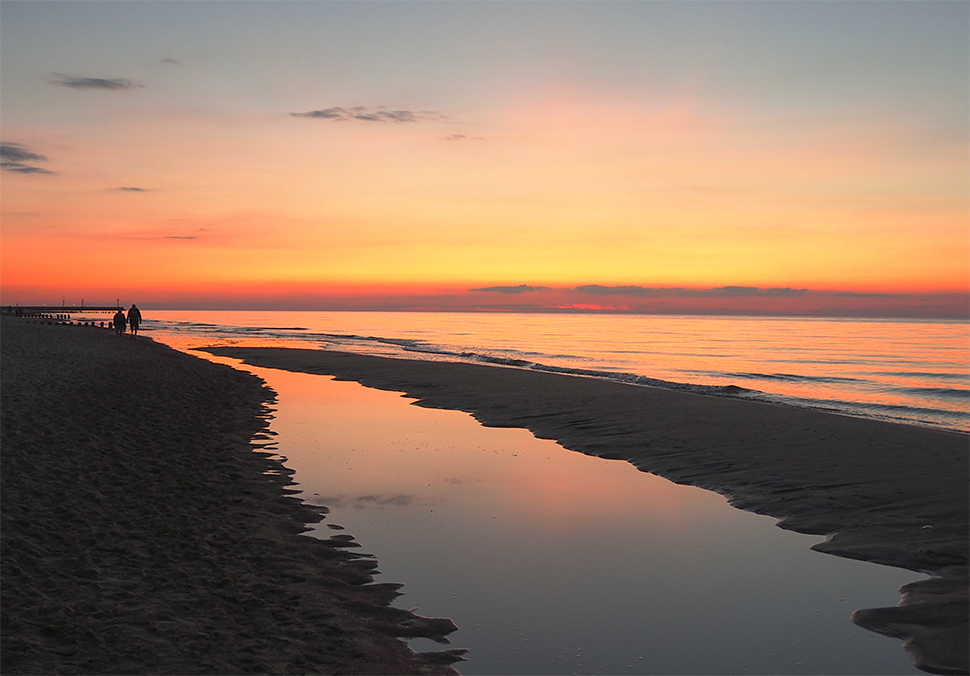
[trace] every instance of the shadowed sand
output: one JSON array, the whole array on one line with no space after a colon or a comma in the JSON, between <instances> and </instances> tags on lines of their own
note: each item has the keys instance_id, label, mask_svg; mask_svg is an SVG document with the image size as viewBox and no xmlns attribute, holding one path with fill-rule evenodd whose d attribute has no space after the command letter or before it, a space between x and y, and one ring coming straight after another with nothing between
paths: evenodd
<instances>
[{"instance_id":1,"label":"shadowed sand","mask_svg":"<svg viewBox=\"0 0 970 676\"><path fill-rule=\"evenodd\" d=\"M803 533L828 535L826 541L813 547L822 552L925 572L935 577L903 587L900 606L857 611L852 618L867 629L901 638L917 667L936 673L967 673L968 661L968 437L963 434L852 418L804 409L635 386L593 379L490 366L381 358L318 350L206 347L213 354L233 357L255 366L330 375L380 389L404 392L422 406L471 412L483 425L527 428L540 438L555 440L568 449L602 457L628 460L641 470L725 494L736 507L780 518L779 526Z\"/></svg>"},{"instance_id":2,"label":"shadowed sand","mask_svg":"<svg viewBox=\"0 0 970 676\"><path fill-rule=\"evenodd\" d=\"M2 399L0 497L2 513L1 673L178 673L321 673L448 674L462 650L416 655L399 637L421 636L441 640L456 627L450 620L424 618L390 606L400 585L372 583L376 560L351 549L358 546L349 535L324 541L300 535L321 513L286 494L287 471L252 439L267 438L266 403L273 395L255 376L174 351L147 339L118 338L109 329L36 323L5 317L2 321Z\"/></svg>"}]
</instances>

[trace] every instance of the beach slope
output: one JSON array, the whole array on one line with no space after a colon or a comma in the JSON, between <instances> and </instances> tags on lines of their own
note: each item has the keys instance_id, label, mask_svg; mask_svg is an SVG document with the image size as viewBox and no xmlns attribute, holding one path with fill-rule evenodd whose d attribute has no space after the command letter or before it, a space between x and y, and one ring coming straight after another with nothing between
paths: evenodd
<instances>
[{"instance_id":1,"label":"beach slope","mask_svg":"<svg viewBox=\"0 0 970 676\"><path fill-rule=\"evenodd\" d=\"M184 354L142 338L121 337L99 328L35 323L5 316L2 321L0 480L2 559L0 669L5 674L93 673L106 674L161 673L311 673L450 674L461 650L417 655L398 637L419 636L441 640L456 627L450 620L425 618L390 606L400 585L373 583L377 561L359 551L349 535L321 541L300 534L322 515L286 493L287 471L265 451L269 391L256 376Z\"/></svg>"},{"instance_id":2,"label":"beach slope","mask_svg":"<svg viewBox=\"0 0 970 676\"><path fill-rule=\"evenodd\" d=\"M566 448L601 457L627 460L642 470L724 494L739 508L777 517L782 528L828 537L813 548L823 552L928 573L934 577L905 587L898 607L857 611L853 619L869 629L901 638L917 666L933 673L968 673L967 581L970 486L968 479L968 438L965 434L865 420L805 409L622 384L602 380L482 365L382 358L319 350L217 347L206 351L239 359L250 365L327 375L381 389L402 392L422 406L469 411L484 425L527 428L540 438L555 440Z\"/></svg>"}]
</instances>

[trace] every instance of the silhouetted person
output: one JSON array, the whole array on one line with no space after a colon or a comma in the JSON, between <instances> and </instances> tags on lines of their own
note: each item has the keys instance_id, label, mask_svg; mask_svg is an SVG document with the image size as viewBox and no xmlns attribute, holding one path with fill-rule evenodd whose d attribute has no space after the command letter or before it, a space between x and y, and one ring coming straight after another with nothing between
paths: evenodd
<instances>
[{"instance_id":1,"label":"silhouetted person","mask_svg":"<svg viewBox=\"0 0 970 676\"><path fill-rule=\"evenodd\" d=\"M121 336L125 333L126 323L127 321L124 313L120 308L114 316L113 321L114 327L117 335Z\"/></svg>"},{"instance_id":2,"label":"silhouetted person","mask_svg":"<svg viewBox=\"0 0 970 676\"><path fill-rule=\"evenodd\" d=\"M127 320L131 331L132 337L136 336L142 318L139 309L133 303L127 314Z\"/></svg>"}]
</instances>

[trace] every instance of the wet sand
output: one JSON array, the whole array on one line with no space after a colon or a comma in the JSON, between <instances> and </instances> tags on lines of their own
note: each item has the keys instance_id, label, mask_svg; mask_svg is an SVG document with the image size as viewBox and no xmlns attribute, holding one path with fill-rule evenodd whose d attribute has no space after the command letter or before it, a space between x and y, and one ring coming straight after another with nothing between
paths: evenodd
<instances>
[{"instance_id":1,"label":"wet sand","mask_svg":"<svg viewBox=\"0 0 970 676\"><path fill-rule=\"evenodd\" d=\"M865 628L902 639L916 666L933 673L968 673L968 539L970 503L967 435L841 416L818 411L641 387L577 377L481 365L389 359L326 351L271 348L207 348L211 353L237 358L256 366L328 375L406 394L422 406L467 411L487 426L529 428L537 437L555 440L568 449L602 457L628 460L641 470L725 494L736 507L780 518L779 526L804 533L828 536L815 550L927 573L934 577L904 587L900 604L893 608L858 610L852 619Z\"/></svg>"},{"instance_id":2,"label":"wet sand","mask_svg":"<svg viewBox=\"0 0 970 676\"><path fill-rule=\"evenodd\" d=\"M145 338L120 338L104 328L55 325L6 316L2 320L0 535L2 542L0 669L4 674L263 673L449 674L461 651L416 655L399 637L444 639L455 627L451 620L426 618L389 606L400 586L372 582L377 563L346 535L323 541L301 535L322 513L287 494L287 471L266 451L268 403L273 395L256 376L177 352Z\"/></svg>"}]
</instances>

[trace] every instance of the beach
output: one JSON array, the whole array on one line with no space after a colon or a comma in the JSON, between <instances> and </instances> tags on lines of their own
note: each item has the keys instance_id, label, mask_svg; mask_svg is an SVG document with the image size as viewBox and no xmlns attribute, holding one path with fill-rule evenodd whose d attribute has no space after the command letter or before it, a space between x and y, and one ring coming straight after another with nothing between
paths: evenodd
<instances>
[{"instance_id":1,"label":"beach","mask_svg":"<svg viewBox=\"0 0 970 676\"><path fill-rule=\"evenodd\" d=\"M389 607L401 585L373 583L378 561L343 533L320 541L300 534L326 516L326 507L304 505L288 488L290 471L270 450L273 393L254 375L183 354L145 338L120 337L95 327L54 325L4 317L2 328L2 670L6 673L451 673L461 649L415 655L400 638L447 638L455 623ZM816 550L932 574L932 578L904 586L900 606L856 611L854 618L862 627L902 639L916 666L933 673L967 673L968 437L959 433L883 423L770 404L493 366L371 357L324 350L219 347L206 350L256 366L332 376L413 397L419 406L466 411L487 427L521 427L574 451L630 462L643 471L725 494L736 507L776 517L784 529L829 536Z\"/></svg>"},{"instance_id":2,"label":"beach","mask_svg":"<svg viewBox=\"0 0 970 676\"><path fill-rule=\"evenodd\" d=\"M288 472L266 447L273 440L268 425L273 394L253 375L183 354L145 338L117 337L111 330L2 318L2 478L0 494L2 501L2 649L0 667L4 673L318 673L449 674L461 650L416 654L400 639L420 636L441 641L455 628L451 620L426 618L390 606L401 585L373 583L378 562L346 534L320 541L300 534L324 517L325 508L307 506L290 494Z\"/></svg>"},{"instance_id":3,"label":"beach","mask_svg":"<svg viewBox=\"0 0 970 676\"><path fill-rule=\"evenodd\" d=\"M967 661L967 438L965 434L871 421L792 407L625 385L595 379L468 364L378 358L327 351L265 348L210 348L210 352L239 359L256 366L327 375L413 396L420 406L468 411L487 426L528 428L539 438L554 439L568 449L602 457L626 459L642 470L725 494L736 507L774 516L785 529L828 536L817 551L924 572L934 577L905 587L898 607L857 611L854 618L863 627L902 639L916 666L935 673L966 673Z\"/></svg>"}]
</instances>

